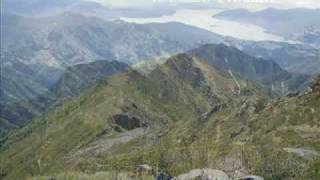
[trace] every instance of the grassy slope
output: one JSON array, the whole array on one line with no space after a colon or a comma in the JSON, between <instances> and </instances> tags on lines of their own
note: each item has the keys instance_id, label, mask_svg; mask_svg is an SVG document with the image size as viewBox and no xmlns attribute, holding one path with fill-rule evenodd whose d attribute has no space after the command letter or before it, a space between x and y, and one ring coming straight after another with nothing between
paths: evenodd
<instances>
[{"instance_id":1,"label":"grassy slope","mask_svg":"<svg viewBox=\"0 0 320 180\"><path fill-rule=\"evenodd\" d=\"M36 120L29 126L16 133L12 134L2 148L1 159L6 172L10 172L8 178L20 177L26 175L33 176L43 172L53 172L60 171L66 168L71 168L81 169L81 166L96 168L93 162L85 163L89 159L84 155L84 161L77 161L74 165L74 158L68 160L67 156L84 148L90 146L95 140L114 137L123 132L114 129L111 116L116 114L124 113L139 117L145 121L152 130L151 136L155 136L159 133L165 134L168 132L161 132L164 126L169 126L172 128L177 124L190 122L195 119L199 119L201 115L209 111L214 106L226 101L234 95L234 89L237 87L232 78L226 75L222 76L215 70L209 66L191 58L186 55L180 55L171 59L166 63L152 72L147 78L134 71L131 71L116 75L106 81L95 88L89 90L78 97L49 113L45 118ZM142 137L138 137L127 144L137 145L137 149L141 149L140 143ZM121 151L115 151L116 147L114 147L115 154L120 154L125 153L130 148L121 148ZM104 167L117 167L108 163ZM138 109L131 107L132 101ZM101 159L107 159L111 156L106 156ZM148 142L153 143L148 137ZM97 161L96 156L92 161Z\"/></svg>"},{"instance_id":2,"label":"grassy slope","mask_svg":"<svg viewBox=\"0 0 320 180\"><path fill-rule=\"evenodd\" d=\"M7 173L7 179L20 179L33 176L79 171L89 174L102 171L115 172L134 172L137 164L149 164L161 171L174 176L194 168L208 167L223 170L231 176L235 176L235 170L248 174L252 173L264 176L268 179L283 179L290 177L297 179L307 176L317 177L319 163L315 160L307 160L296 155L285 152L282 148L310 148L319 151L318 140L319 94L313 93L299 97L306 102L300 105L297 97L282 100L280 104L274 103L264 108L266 97L262 91L251 83L218 71L203 61L182 54L171 58L164 64L157 68L146 77L134 71L130 71L113 76L94 88L89 90L54 110L42 119L35 120L31 125L15 133L11 134L1 147L1 170ZM117 114L124 114L139 118L146 126L128 130L116 123L113 117ZM304 118L295 118L296 113L303 109L308 112ZM292 119L286 120L285 114L292 115ZM242 89L238 95L238 84ZM310 125L305 129L303 125Z\"/></svg>"},{"instance_id":3,"label":"grassy slope","mask_svg":"<svg viewBox=\"0 0 320 180\"><path fill-rule=\"evenodd\" d=\"M108 61L97 61L92 63L86 64L81 64L70 67L66 69L66 70L59 79L47 92L37 96L31 100L22 101L1 106L1 110L0 117L5 120L5 122L14 125L12 126L1 126L3 127L0 132L4 134L15 127L23 126L27 123L33 118L39 116L51 108L67 99L78 95L85 89L92 86L96 85L100 80L127 69L127 65L126 64L114 61L110 62Z\"/></svg>"}]
</instances>

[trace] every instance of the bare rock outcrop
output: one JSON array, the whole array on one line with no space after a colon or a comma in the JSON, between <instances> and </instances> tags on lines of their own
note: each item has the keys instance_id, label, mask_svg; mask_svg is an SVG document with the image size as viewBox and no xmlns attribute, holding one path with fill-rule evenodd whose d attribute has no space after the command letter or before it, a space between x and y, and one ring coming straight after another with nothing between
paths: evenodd
<instances>
[{"instance_id":1,"label":"bare rock outcrop","mask_svg":"<svg viewBox=\"0 0 320 180\"><path fill-rule=\"evenodd\" d=\"M174 180L191 180L196 179L213 180L231 180L226 173L223 172L223 171L211 169L193 169L187 173L179 175L179 176L174 178Z\"/></svg>"}]
</instances>

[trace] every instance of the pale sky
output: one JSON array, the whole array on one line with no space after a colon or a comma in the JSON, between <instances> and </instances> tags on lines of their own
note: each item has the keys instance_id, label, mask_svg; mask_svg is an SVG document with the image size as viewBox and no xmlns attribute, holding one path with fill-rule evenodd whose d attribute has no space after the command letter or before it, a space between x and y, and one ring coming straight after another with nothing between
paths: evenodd
<instances>
[{"instance_id":1,"label":"pale sky","mask_svg":"<svg viewBox=\"0 0 320 180\"><path fill-rule=\"evenodd\" d=\"M287 8L297 8L301 7L306 8L320 8L320 0L87 0L90 1L94 1L110 6L141 6L154 5L160 2L169 4L194 2L203 3L205 2L213 4L213 5L218 3L220 7L221 6L226 6L226 8L231 6L238 7L236 6L243 7L241 8L246 7L250 8L255 7L261 8L262 7Z\"/></svg>"}]
</instances>

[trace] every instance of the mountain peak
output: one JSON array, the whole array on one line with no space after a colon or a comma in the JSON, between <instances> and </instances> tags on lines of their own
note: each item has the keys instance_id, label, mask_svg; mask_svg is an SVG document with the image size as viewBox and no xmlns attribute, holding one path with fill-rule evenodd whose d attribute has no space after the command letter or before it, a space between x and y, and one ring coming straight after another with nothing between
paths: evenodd
<instances>
[{"instance_id":1,"label":"mountain peak","mask_svg":"<svg viewBox=\"0 0 320 180\"><path fill-rule=\"evenodd\" d=\"M286 94L287 92L294 91L301 89L301 85L308 77L306 76L294 74L282 69L279 65L272 61L254 57L247 54L241 51L234 47L228 46L221 44L216 45L212 44L207 44L188 52L199 59L203 60L207 63L214 66L218 70L227 73L231 71L245 79L253 81L258 82L261 86L266 87L278 94Z\"/></svg>"}]
</instances>

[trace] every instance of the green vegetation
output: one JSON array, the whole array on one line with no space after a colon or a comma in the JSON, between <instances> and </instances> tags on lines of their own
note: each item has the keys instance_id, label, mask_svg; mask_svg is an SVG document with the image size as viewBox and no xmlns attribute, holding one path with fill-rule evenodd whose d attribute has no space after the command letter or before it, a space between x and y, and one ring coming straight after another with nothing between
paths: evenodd
<instances>
[{"instance_id":1,"label":"green vegetation","mask_svg":"<svg viewBox=\"0 0 320 180\"><path fill-rule=\"evenodd\" d=\"M108 177L112 173L127 175L137 173L137 166L147 164L153 167L153 172L148 176L153 177L159 172L175 177L192 169L206 167L223 170L231 177L238 177L239 173L260 175L268 179L300 179L304 177L316 178L319 174L318 152L320 152L319 132L320 102L319 89L312 87L313 91L300 96L286 97L268 104L269 97L263 89L251 81L242 79L236 74L228 73L216 69L206 61L181 53L169 59L146 76L132 70L117 74L101 82L97 86L87 90L35 120L29 125L11 134L2 140L0 152L0 169L7 179L22 179L36 177L43 178L52 176L58 179L96 179Z\"/></svg>"},{"instance_id":2,"label":"green vegetation","mask_svg":"<svg viewBox=\"0 0 320 180\"><path fill-rule=\"evenodd\" d=\"M67 99L78 95L84 90L89 87L94 86L100 81L110 76L119 72L125 71L127 68L126 64L114 61L110 62L106 61L97 61L92 63L86 64L81 64L77 65L67 68L61 76L53 86L45 92L41 93L38 97L27 100L21 102L13 103L0 104L1 111L0 116L4 121L0 121L1 125L0 132L4 134L8 131L15 127L23 126L27 123L33 118L39 116L58 105L62 103ZM37 89L36 87L30 89Z\"/></svg>"}]
</instances>

